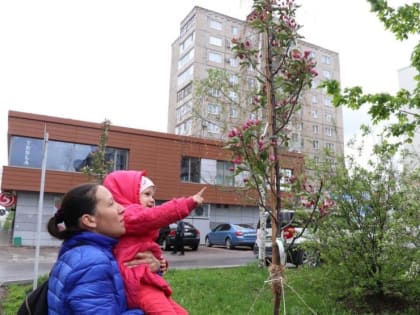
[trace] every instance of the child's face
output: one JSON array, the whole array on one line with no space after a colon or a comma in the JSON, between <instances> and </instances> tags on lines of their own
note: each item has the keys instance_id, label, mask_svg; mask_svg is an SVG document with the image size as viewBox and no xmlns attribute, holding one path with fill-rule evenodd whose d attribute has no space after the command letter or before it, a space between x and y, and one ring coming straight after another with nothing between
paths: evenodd
<instances>
[{"instance_id":1,"label":"child's face","mask_svg":"<svg viewBox=\"0 0 420 315\"><path fill-rule=\"evenodd\" d=\"M140 193L140 204L145 207L154 207L155 205L155 201L154 197L155 191L155 187L153 186L151 186L149 187Z\"/></svg>"}]
</instances>

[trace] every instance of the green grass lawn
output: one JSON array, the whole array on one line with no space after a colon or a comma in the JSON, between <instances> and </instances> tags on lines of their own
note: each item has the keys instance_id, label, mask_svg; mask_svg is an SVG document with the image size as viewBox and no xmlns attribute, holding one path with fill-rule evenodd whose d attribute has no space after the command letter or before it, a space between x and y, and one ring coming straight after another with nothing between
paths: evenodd
<instances>
[{"instance_id":1,"label":"green grass lawn","mask_svg":"<svg viewBox=\"0 0 420 315\"><path fill-rule=\"evenodd\" d=\"M191 315L228 314L236 315L241 314L259 314L264 315L273 313L271 285L265 282L269 276L267 269L259 269L255 263L247 266L233 268L176 270L170 270L165 276L174 291L173 298L189 311ZM286 269L286 287L284 300L287 314L350 314L340 305L329 299L318 283L318 279L322 276L322 270L318 268L301 268L297 269ZM22 301L26 291L31 289L31 284L25 287L14 285L9 287L2 304L4 315L15 315L17 309ZM283 312L284 303L281 307Z\"/></svg>"},{"instance_id":2,"label":"green grass lawn","mask_svg":"<svg viewBox=\"0 0 420 315\"><path fill-rule=\"evenodd\" d=\"M259 269L255 263L247 266L227 269L209 269L175 270L171 271L165 276L174 290L173 298L189 311L191 315L221 314L259 314L264 315L273 313L273 296L270 284L265 282L268 278L268 269ZM306 268L287 269L286 276L285 296L281 306L283 315L284 301L287 314L350 314L342 307L333 301L328 300L322 289L317 284L317 278L323 275L318 269Z\"/></svg>"}]
</instances>

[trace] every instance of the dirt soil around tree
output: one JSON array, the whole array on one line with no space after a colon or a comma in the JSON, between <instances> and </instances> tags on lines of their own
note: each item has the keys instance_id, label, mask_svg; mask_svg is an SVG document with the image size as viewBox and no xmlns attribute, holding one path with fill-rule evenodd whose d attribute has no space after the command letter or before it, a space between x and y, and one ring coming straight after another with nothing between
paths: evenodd
<instances>
[{"instance_id":1,"label":"dirt soil around tree","mask_svg":"<svg viewBox=\"0 0 420 315\"><path fill-rule=\"evenodd\" d=\"M391 296L375 295L365 297L363 304L357 304L353 301L347 300L344 302L347 308L352 311L356 314L362 314L367 312L379 315L380 314L408 314L405 312L414 310L418 312L415 314L420 314L420 303L412 301L408 301L400 297Z\"/></svg>"}]
</instances>

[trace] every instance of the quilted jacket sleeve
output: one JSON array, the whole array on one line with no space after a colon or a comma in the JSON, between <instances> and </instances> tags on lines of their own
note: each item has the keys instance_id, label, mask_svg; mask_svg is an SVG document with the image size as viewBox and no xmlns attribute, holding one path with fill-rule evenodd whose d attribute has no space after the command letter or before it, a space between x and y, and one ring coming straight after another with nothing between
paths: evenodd
<instances>
[{"instance_id":1,"label":"quilted jacket sleeve","mask_svg":"<svg viewBox=\"0 0 420 315\"><path fill-rule=\"evenodd\" d=\"M132 234L141 233L140 229L144 231L159 229L188 216L195 207L194 201L191 196L188 198L182 198L174 199L152 208L144 208L138 205L132 205L126 208L124 216L126 230L126 234Z\"/></svg>"}]
</instances>

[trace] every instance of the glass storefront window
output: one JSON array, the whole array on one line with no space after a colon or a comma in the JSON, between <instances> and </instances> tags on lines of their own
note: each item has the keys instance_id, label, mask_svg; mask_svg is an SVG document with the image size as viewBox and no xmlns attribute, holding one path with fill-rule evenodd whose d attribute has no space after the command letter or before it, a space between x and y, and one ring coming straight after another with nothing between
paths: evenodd
<instances>
[{"instance_id":1,"label":"glass storefront window","mask_svg":"<svg viewBox=\"0 0 420 315\"><path fill-rule=\"evenodd\" d=\"M78 172L85 166L90 165L93 154L98 147L92 145L78 144L48 140L47 164L46 167L50 170L58 170L72 172ZM11 138L11 143L9 165L12 166L34 168L41 168L43 147L43 139L39 139L15 136ZM128 161L128 150L117 149L113 148L106 148L106 161L113 161L113 170L127 169Z\"/></svg>"}]
</instances>

